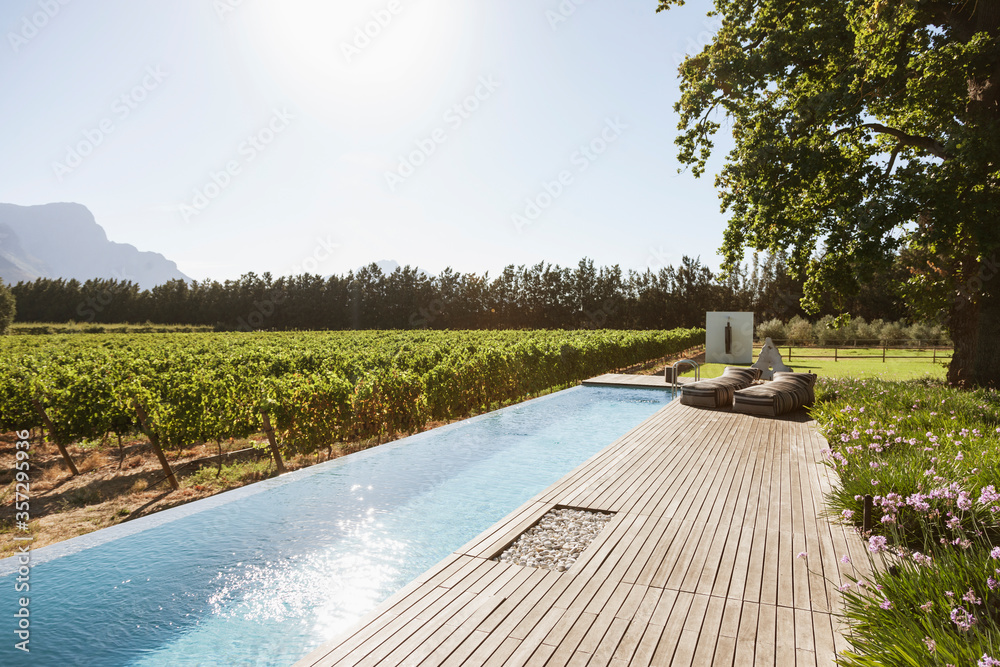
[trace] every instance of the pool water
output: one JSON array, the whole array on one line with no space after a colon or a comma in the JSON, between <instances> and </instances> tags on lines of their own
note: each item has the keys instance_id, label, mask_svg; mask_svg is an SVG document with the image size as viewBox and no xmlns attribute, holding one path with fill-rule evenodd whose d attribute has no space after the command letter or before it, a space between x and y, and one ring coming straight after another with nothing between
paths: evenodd
<instances>
[{"instance_id":1,"label":"pool water","mask_svg":"<svg viewBox=\"0 0 1000 667\"><path fill-rule=\"evenodd\" d=\"M664 406L670 393L659 390L577 387L140 519L32 552L29 593L15 593L15 559L0 561L0 635L0 665L288 665L349 628L364 613ZM30 655L14 649L17 597L30 596Z\"/></svg>"}]
</instances>

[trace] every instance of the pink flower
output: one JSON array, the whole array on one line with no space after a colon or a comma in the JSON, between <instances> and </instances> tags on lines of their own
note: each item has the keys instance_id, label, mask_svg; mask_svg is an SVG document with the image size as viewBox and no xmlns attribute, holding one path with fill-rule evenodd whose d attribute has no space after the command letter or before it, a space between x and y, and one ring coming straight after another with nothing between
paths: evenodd
<instances>
[{"instance_id":1,"label":"pink flower","mask_svg":"<svg viewBox=\"0 0 1000 667\"><path fill-rule=\"evenodd\" d=\"M875 553L886 551L888 549L887 544L886 536L875 535L870 538L868 547L870 552Z\"/></svg>"},{"instance_id":2,"label":"pink flower","mask_svg":"<svg viewBox=\"0 0 1000 667\"><path fill-rule=\"evenodd\" d=\"M927 648L930 653L934 653L936 650L936 642L929 637L925 637L923 641L927 647Z\"/></svg>"},{"instance_id":3,"label":"pink flower","mask_svg":"<svg viewBox=\"0 0 1000 667\"><path fill-rule=\"evenodd\" d=\"M972 506L972 501L970 495L965 491L961 491L958 496L957 501L958 508L964 511L968 511Z\"/></svg>"},{"instance_id":4,"label":"pink flower","mask_svg":"<svg viewBox=\"0 0 1000 667\"><path fill-rule=\"evenodd\" d=\"M1000 547L994 547L991 551L991 557L995 559L1000 559Z\"/></svg>"},{"instance_id":5,"label":"pink flower","mask_svg":"<svg viewBox=\"0 0 1000 667\"><path fill-rule=\"evenodd\" d=\"M1000 667L1000 660L995 659L984 653L981 659L977 663L977 667Z\"/></svg>"},{"instance_id":6,"label":"pink flower","mask_svg":"<svg viewBox=\"0 0 1000 667\"><path fill-rule=\"evenodd\" d=\"M847 564L851 563L851 559L850 558L846 553L845 555L843 555L841 559L840 559L842 563Z\"/></svg>"},{"instance_id":7,"label":"pink flower","mask_svg":"<svg viewBox=\"0 0 1000 667\"><path fill-rule=\"evenodd\" d=\"M967 631L977 622L976 618L962 607L957 607L952 610L950 616L951 621L962 631Z\"/></svg>"},{"instance_id":8,"label":"pink flower","mask_svg":"<svg viewBox=\"0 0 1000 667\"><path fill-rule=\"evenodd\" d=\"M799 559L803 559L807 558L808 554L807 552L801 552L797 554L796 558Z\"/></svg>"},{"instance_id":9,"label":"pink flower","mask_svg":"<svg viewBox=\"0 0 1000 667\"><path fill-rule=\"evenodd\" d=\"M933 604L935 604L931 601L929 601L924 604L919 606L923 611L928 612L933 608Z\"/></svg>"},{"instance_id":10,"label":"pink flower","mask_svg":"<svg viewBox=\"0 0 1000 667\"><path fill-rule=\"evenodd\" d=\"M889 599L885 598L879 605L883 610L890 610L893 606L891 601Z\"/></svg>"}]
</instances>

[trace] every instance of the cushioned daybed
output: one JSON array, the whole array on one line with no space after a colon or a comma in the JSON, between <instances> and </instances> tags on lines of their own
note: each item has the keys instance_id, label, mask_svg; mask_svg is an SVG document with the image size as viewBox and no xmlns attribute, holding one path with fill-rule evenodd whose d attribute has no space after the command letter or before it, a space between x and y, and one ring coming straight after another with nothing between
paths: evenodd
<instances>
[{"instance_id":1,"label":"cushioned daybed","mask_svg":"<svg viewBox=\"0 0 1000 667\"><path fill-rule=\"evenodd\" d=\"M715 408L732 406L735 391L749 386L760 377L761 369L734 367L726 367L721 377L709 379L681 386L680 402L684 405Z\"/></svg>"},{"instance_id":2,"label":"cushioned daybed","mask_svg":"<svg viewBox=\"0 0 1000 667\"><path fill-rule=\"evenodd\" d=\"M734 396L734 411L748 414L766 416L777 416L814 403L814 387L817 377L814 373L775 372L773 381L737 390Z\"/></svg>"}]
</instances>

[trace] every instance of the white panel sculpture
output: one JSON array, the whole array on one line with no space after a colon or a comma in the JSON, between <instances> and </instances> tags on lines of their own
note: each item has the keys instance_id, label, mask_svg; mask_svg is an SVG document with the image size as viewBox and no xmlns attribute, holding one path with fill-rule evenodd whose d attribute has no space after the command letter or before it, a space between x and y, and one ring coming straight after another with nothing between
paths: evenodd
<instances>
[{"instance_id":1,"label":"white panel sculpture","mask_svg":"<svg viewBox=\"0 0 1000 667\"><path fill-rule=\"evenodd\" d=\"M706 363L717 363L734 365L745 364L750 365L753 361L753 313L745 312L706 312Z\"/></svg>"},{"instance_id":2,"label":"white panel sculpture","mask_svg":"<svg viewBox=\"0 0 1000 667\"><path fill-rule=\"evenodd\" d=\"M767 337L757 361L752 366L762 371L761 379L769 380L773 379L773 372L792 372L793 369L784 364L783 360L778 350L774 345L770 337Z\"/></svg>"}]
</instances>

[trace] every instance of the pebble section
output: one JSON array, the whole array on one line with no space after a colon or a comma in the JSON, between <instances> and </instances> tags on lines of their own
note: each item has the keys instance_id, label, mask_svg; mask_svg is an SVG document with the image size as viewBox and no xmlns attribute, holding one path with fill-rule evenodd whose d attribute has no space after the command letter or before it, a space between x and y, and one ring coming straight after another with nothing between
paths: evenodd
<instances>
[{"instance_id":1,"label":"pebble section","mask_svg":"<svg viewBox=\"0 0 1000 667\"><path fill-rule=\"evenodd\" d=\"M576 509L553 509L543 515L539 522L520 536L516 541L493 560L513 563L524 566L564 572L572 566L586 548L615 515L610 513Z\"/></svg>"}]
</instances>

